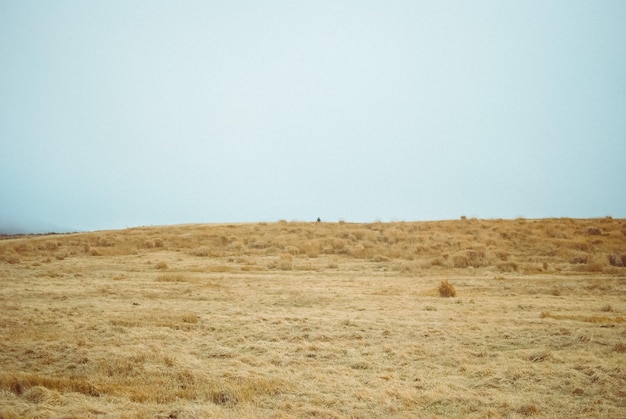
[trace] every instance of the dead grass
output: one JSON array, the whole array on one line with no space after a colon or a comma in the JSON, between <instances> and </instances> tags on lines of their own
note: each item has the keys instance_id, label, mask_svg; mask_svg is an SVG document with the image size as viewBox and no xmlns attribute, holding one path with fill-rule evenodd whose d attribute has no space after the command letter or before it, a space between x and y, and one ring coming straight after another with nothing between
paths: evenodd
<instances>
[{"instance_id":1,"label":"dead grass","mask_svg":"<svg viewBox=\"0 0 626 419\"><path fill-rule=\"evenodd\" d=\"M591 315L567 314L561 315L553 314L549 312L541 312L541 318L549 318L559 320L571 320L592 323L618 324L626 322L624 316L607 316Z\"/></svg>"},{"instance_id":2,"label":"dead grass","mask_svg":"<svg viewBox=\"0 0 626 419\"><path fill-rule=\"evenodd\" d=\"M79 234L5 238L0 245L0 417L124 417L128 418L263 417L622 417L626 406L626 268L623 263L626 221L617 219L480 220L464 218L454 221L411 223L301 223L289 222L225 225L189 225Z\"/></svg>"},{"instance_id":3,"label":"dead grass","mask_svg":"<svg viewBox=\"0 0 626 419\"><path fill-rule=\"evenodd\" d=\"M156 279L157 282L195 282L192 278L186 275L175 273L169 273L167 274L159 275Z\"/></svg>"},{"instance_id":4,"label":"dead grass","mask_svg":"<svg viewBox=\"0 0 626 419\"><path fill-rule=\"evenodd\" d=\"M455 297L456 295L456 291L454 287L447 280L443 280L440 284L438 289L440 297Z\"/></svg>"}]
</instances>

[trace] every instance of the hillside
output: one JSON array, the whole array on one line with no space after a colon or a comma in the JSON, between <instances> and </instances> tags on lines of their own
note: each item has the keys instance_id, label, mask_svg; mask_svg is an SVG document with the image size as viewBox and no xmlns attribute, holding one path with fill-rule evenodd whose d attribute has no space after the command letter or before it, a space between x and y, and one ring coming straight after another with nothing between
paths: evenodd
<instances>
[{"instance_id":1,"label":"hillside","mask_svg":"<svg viewBox=\"0 0 626 419\"><path fill-rule=\"evenodd\" d=\"M255 265L257 269L274 269L276 264L263 259L270 257L289 258L297 271L318 265L313 261L320 257L356 262L391 262L380 267L389 270L416 271L443 268L474 268L482 271L531 273L546 272L601 272L619 274L626 261L626 221L606 218L583 220L570 219L510 220L489 220L467 219L451 221L354 224L350 223L306 223L290 222L218 225L185 225L165 227L151 227L66 235L27 236L1 244L0 259L10 263L39 261L45 263L48 258L60 259L84 256L103 256L144 255L169 251L181 252L190 256L209 257L213 260L232 257L249 258L244 261L222 260L233 270L245 270L247 265Z\"/></svg>"},{"instance_id":2,"label":"hillside","mask_svg":"<svg viewBox=\"0 0 626 419\"><path fill-rule=\"evenodd\" d=\"M626 219L478 220L381 223L312 223L290 222L150 227L76 234L5 237L0 244L0 417L335 417L521 417L530 416L621 417L626 406ZM453 290L451 299L442 297L445 283Z\"/></svg>"}]
</instances>

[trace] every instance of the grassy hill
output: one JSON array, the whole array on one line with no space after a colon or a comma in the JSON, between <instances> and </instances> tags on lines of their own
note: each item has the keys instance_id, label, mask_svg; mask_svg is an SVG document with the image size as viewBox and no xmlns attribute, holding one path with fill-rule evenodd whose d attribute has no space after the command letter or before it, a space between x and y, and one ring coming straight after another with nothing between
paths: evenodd
<instances>
[{"instance_id":1,"label":"grassy hill","mask_svg":"<svg viewBox=\"0 0 626 419\"><path fill-rule=\"evenodd\" d=\"M221 225L185 225L61 235L5 237L0 246L0 417L339 417L519 417L532 416L621 417L626 407L626 219L604 219L476 220L353 224L287 222Z\"/></svg>"}]
</instances>

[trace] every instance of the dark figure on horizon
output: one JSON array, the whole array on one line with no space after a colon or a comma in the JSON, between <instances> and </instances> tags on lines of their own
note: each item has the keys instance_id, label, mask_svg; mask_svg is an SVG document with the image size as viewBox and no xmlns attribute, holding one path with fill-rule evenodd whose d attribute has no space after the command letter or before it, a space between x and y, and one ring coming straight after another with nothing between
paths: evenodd
<instances>
[{"instance_id":1,"label":"dark figure on horizon","mask_svg":"<svg viewBox=\"0 0 626 419\"><path fill-rule=\"evenodd\" d=\"M317 222L321 222L321 220L318 216L317 221Z\"/></svg>"}]
</instances>

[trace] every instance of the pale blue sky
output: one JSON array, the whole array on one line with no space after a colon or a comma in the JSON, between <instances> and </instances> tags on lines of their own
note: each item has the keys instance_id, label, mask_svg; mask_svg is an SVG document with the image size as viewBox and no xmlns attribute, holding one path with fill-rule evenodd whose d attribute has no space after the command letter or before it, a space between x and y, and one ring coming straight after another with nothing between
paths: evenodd
<instances>
[{"instance_id":1,"label":"pale blue sky","mask_svg":"<svg viewBox=\"0 0 626 419\"><path fill-rule=\"evenodd\" d=\"M48 1L0 0L0 229L13 226L32 231L64 228L86 230L183 223L293 220L370 221L451 219L463 215L482 218L626 216L626 0L418 1L172 1Z\"/></svg>"}]
</instances>

